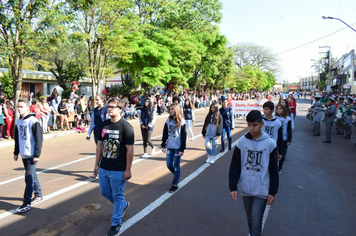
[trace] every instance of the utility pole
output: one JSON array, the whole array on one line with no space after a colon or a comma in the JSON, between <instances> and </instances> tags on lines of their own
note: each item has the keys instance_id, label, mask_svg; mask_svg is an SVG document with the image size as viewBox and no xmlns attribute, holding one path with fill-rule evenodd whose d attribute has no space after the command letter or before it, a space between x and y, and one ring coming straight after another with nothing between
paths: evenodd
<instances>
[{"instance_id":1,"label":"utility pole","mask_svg":"<svg viewBox=\"0 0 356 236\"><path fill-rule=\"evenodd\" d=\"M328 57L329 63L328 63L329 65L328 80L328 85L332 84L331 83L331 46L319 46L319 48L329 48L328 54L330 55L328 55L329 59Z\"/></svg>"}]
</instances>

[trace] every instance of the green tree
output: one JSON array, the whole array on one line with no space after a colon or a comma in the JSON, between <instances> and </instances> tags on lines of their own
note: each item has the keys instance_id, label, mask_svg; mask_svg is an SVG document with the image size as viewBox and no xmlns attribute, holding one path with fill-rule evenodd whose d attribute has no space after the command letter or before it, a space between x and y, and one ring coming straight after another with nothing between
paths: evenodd
<instances>
[{"instance_id":1,"label":"green tree","mask_svg":"<svg viewBox=\"0 0 356 236\"><path fill-rule=\"evenodd\" d=\"M43 50L42 46L43 42L50 37L50 33L53 29L54 14L53 13L54 5L50 5L48 0L31 0L29 1L21 0L15 1L0 1L0 17L1 21L0 34L1 34L0 41L0 50L6 55L8 59L13 80L15 103L15 107L20 96L22 81L22 71L25 58L33 51ZM18 116L16 112L16 120Z\"/></svg>"},{"instance_id":2,"label":"green tree","mask_svg":"<svg viewBox=\"0 0 356 236\"><path fill-rule=\"evenodd\" d=\"M3 86L4 91L7 97L11 97L10 98L14 96L13 81L12 75L11 72L3 72L3 76L0 77L0 81L2 86Z\"/></svg>"},{"instance_id":3,"label":"green tree","mask_svg":"<svg viewBox=\"0 0 356 236\"><path fill-rule=\"evenodd\" d=\"M132 1L122 0L93 0L89 1L85 0L68 0L69 8L69 12L74 16L73 30L77 32L77 36L83 38L87 45L88 61L88 75L92 81L92 90L93 96L99 92L99 83L112 73L112 67L109 66L109 61L112 54L123 55L126 51L127 46L124 41L124 36L130 34L136 30L137 24L134 12Z\"/></svg>"}]
</instances>

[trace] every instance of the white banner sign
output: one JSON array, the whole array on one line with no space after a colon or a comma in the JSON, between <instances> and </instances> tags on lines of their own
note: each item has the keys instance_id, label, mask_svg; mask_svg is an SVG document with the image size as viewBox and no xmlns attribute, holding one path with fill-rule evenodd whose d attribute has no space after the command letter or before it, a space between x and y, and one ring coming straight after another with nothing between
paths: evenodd
<instances>
[{"instance_id":1,"label":"white banner sign","mask_svg":"<svg viewBox=\"0 0 356 236\"><path fill-rule=\"evenodd\" d=\"M252 110L258 110L262 112L263 112L263 104L268 100L263 100L259 101L231 101L231 103L234 114L245 115L246 115Z\"/></svg>"}]
</instances>

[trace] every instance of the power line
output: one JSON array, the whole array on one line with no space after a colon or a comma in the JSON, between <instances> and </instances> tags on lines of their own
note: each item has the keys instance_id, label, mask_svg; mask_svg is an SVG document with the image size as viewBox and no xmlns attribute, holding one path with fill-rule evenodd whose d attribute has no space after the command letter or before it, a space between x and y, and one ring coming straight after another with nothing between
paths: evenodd
<instances>
[{"instance_id":1,"label":"power line","mask_svg":"<svg viewBox=\"0 0 356 236\"><path fill-rule=\"evenodd\" d=\"M349 27L345 27L339 30L334 32L327 35L314 40L309 42L293 48L289 49L285 51L283 51L279 53L276 54L278 55L294 50L305 46L320 40L330 36L343 30L348 28ZM352 26L356 24L356 21L355 23L351 24L351 26Z\"/></svg>"}]
</instances>

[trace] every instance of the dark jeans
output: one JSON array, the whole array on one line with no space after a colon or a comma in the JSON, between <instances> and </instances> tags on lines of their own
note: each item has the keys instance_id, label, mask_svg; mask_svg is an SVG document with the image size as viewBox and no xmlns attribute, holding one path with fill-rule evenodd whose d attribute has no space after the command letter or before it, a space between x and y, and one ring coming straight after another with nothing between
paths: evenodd
<instances>
[{"instance_id":1,"label":"dark jeans","mask_svg":"<svg viewBox=\"0 0 356 236\"><path fill-rule=\"evenodd\" d=\"M253 236L260 236L262 233L262 223L264 212L266 207L267 199L263 199L258 197L254 197L244 196L243 197L244 206L248 223L250 235Z\"/></svg>"},{"instance_id":2,"label":"dark jeans","mask_svg":"<svg viewBox=\"0 0 356 236\"><path fill-rule=\"evenodd\" d=\"M148 144L152 147L150 148L154 148L154 146L151 140L151 138L153 130L147 129L141 129L141 132L143 140L144 153L147 153L147 144Z\"/></svg>"},{"instance_id":3,"label":"dark jeans","mask_svg":"<svg viewBox=\"0 0 356 236\"><path fill-rule=\"evenodd\" d=\"M279 162L279 169L282 169L284 161L285 161L286 156L288 148L287 141L283 141L282 154L281 152L282 157L280 161Z\"/></svg>"},{"instance_id":4,"label":"dark jeans","mask_svg":"<svg viewBox=\"0 0 356 236\"><path fill-rule=\"evenodd\" d=\"M178 155L179 151L178 149L167 149L166 154L166 164L168 169L173 173L174 177L173 183L174 185L178 185L181 170L180 169L180 164L181 156Z\"/></svg>"},{"instance_id":5,"label":"dark jeans","mask_svg":"<svg viewBox=\"0 0 356 236\"><path fill-rule=\"evenodd\" d=\"M25 170L25 181L26 185L24 195L24 199L23 203L26 204L31 204L31 200L32 194L33 193L37 196L42 197L42 191L38 178L37 179L36 168L37 162L35 163L33 162L33 158L28 158L26 159L22 159Z\"/></svg>"},{"instance_id":6,"label":"dark jeans","mask_svg":"<svg viewBox=\"0 0 356 236\"><path fill-rule=\"evenodd\" d=\"M222 131L221 140L222 149L225 149L225 131L227 134L229 144L229 148L230 150L232 141L231 132L231 126L225 126L227 127L223 127Z\"/></svg>"}]
</instances>

